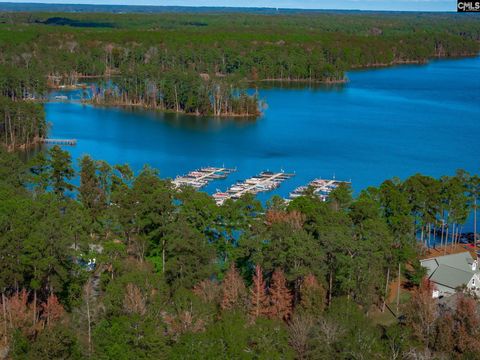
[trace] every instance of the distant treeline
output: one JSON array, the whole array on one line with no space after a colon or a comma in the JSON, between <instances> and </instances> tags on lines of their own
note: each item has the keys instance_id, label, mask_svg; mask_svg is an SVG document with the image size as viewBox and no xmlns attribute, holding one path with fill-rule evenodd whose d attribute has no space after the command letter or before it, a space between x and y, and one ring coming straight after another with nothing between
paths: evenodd
<instances>
[{"instance_id":1,"label":"distant treeline","mask_svg":"<svg viewBox=\"0 0 480 360\"><path fill-rule=\"evenodd\" d=\"M430 58L475 55L479 51L480 23L473 17L461 17L454 14L402 14L340 13L319 13L263 15L250 13L240 14L182 14L40 13L0 13L0 66L5 77L0 82L0 92L15 101L28 98L41 99L47 86L72 85L82 78L108 79L110 87L99 92L94 100L98 103L129 104L196 114L233 115L249 116L258 114L258 99L245 91L254 81L267 81L344 82L346 69L407 63L423 63Z\"/></svg>"}]
</instances>

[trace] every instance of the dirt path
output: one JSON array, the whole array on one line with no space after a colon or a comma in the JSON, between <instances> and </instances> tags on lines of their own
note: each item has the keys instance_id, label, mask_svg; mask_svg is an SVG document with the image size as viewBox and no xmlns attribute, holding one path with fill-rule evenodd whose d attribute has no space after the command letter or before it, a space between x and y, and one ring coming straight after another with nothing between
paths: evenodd
<instances>
[{"instance_id":1,"label":"dirt path","mask_svg":"<svg viewBox=\"0 0 480 360\"><path fill-rule=\"evenodd\" d=\"M423 259L427 258L440 256L444 255L455 254L463 252L468 251L472 254L472 256L476 257L475 249L469 247L465 244L457 244L453 246L449 245L441 247L436 247L435 249L431 248L427 250L426 251L424 256L422 256Z\"/></svg>"}]
</instances>

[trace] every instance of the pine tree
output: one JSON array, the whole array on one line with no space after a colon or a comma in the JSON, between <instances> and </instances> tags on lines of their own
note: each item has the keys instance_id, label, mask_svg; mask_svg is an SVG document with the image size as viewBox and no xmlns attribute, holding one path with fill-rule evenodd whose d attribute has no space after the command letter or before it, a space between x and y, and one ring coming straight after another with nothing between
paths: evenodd
<instances>
[{"instance_id":1,"label":"pine tree","mask_svg":"<svg viewBox=\"0 0 480 360\"><path fill-rule=\"evenodd\" d=\"M269 294L270 304L267 310L268 317L275 318L286 320L288 320L291 314L292 310L292 295L286 285L286 280L283 271L279 269L276 269L273 274L272 277L271 285L269 289Z\"/></svg>"},{"instance_id":2,"label":"pine tree","mask_svg":"<svg viewBox=\"0 0 480 360\"><path fill-rule=\"evenodd\" d=\"M91 159L87 154L81 160L80 182L79 191L79 198L82 203L91 213L96 215L98 209L100 204L100 183L98 178L96 174L97 168L95 161Z\"/></svg>"},{"instance_id":3,"label":"pine tree","mask_svg":"<svg viewBox=\"0 0 480 360\"><path fill-rule=\"evenodd\" d=\"M268 306L268 298L266 292L266 283L263 277L261 266L256 264L255 273L253 277L253 282L252 286L250 290L251 299L251 303L250 314L253 319L265 314Z\"/></svg>"},{"instance_id":4,"label":"pine tree","mask_svg":"<svg viewBox=\"0 0 480 360\"><path fill-rule=\"evenodd\" d=\"M305 277L301 286L301 300L300 305L303 310L308 313L316 315L320 314L323 310L325 306L326 294L324 289L313 274L310 274Z\"/></svg>"},{"instance_id":5,"label":"pine tree","mask_svg":"<svg viewBox=\"0 0 480 360\"><path fill-rule=\"evenodd\" d=\"M72 162L71 157L69 152L62 150L58 145L54 145L48 152L50 157L49 163L50 167L50 178L52 187L55 194L63 196L66 191L72 191L75 187L67 181L71 180L75 176L75 172L72 166Z\"/></svg>"},{"instance_id":6,"label":"pine tree","mask_svg":"<svg viewBox=\"0 0 480 360\"><path fill-rule=\"evenodd\" d=\"M222 310L232 309L242 304L242 301L245 295L246 291L244 282L234 264L233 262L229 270L228 270L222 283L222 295L221 306Z\"/></svg>"}]
</instances>

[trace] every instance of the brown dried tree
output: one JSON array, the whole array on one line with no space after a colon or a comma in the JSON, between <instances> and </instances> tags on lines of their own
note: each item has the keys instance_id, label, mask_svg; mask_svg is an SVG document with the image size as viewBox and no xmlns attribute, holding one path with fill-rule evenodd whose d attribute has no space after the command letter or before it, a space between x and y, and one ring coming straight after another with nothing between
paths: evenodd
<instances>
[{"instance_id":1,"label":"brown dried tree","mask_svg":"<svg viewBox=\"0 0 480 360\"><path fill-rule=\"evenodd\" d=\"M276 318L286 320L288 320L291 314L292 310L292 295L288 288L287 289L286 280L282 270L276 269L272 276L271 285L269 289L269 298L270 302L269 306L267 310L267 315L272 318Z\"/></svg>"},{"instance_id":2,"label":"brown dried tree","mask_svg":"<svg viewBox=\"0 0 480 360\"><path fill-rule=\"evenodd\" d=\"M435 350L441 352L450 353L454 350L455 342L453 331L454 325L453 317L450 311L444 311L437 321L435 325L435 336L433 345Z\"/></svg>"},{"instance_id":3,"label":"brown dried tree","mask_svg":"<svg viewBox=\"0 0 480 360\"><path fill-rule=\"evenodd\" d=\"M20 329L25 335L30 334L34 332L34 322L33 318L34 316L32 308L28 302L28 293L24 288L22 291L14 293L13 295L6 299L6 307L7 321L11 329ZM35 317L37 316L35 313Z\"/></svg>"},{"instance_id":4,"label":"brown dried tree","mask_svg":"<svg viewBox=\"0 0 480 360\"><path fill-rule=\"evenodd\" d=\"M126 313L130 314L134 314L143 315L146 313L146 300L140 289L136 285L132 283L127 283L123 304L123 307Z\"/></svg>"},{"instance_id":5,"label":"brown dried tree","mask_svg":"<svg viewBox=\"0 0 480 360\"><path fill-rule=\"evenodd\" d=\"M289 212L277 210L269 210L266 214L266 221L267 225L272 225L278 223L285 223L289 225L294 229L298 230L302 228L305 221L305 215L295 210Z\"/></svg>"},{"instance_id":6,"label":"brown dried tree","mask_svg":"<svg viewBox=\"0 0 480 360\"><path fill-rule=\"evenodd\" d=\"M434 323L438 317L438 313L436 301L432 296L434 285L425 277L418 288L413 291L410 305L407 309L407 321L413 330L415 336L425 344L427 348L433 334Z\"/></svg>"},{"instance_id":7,"label":"brown dried tree","mask_svg":"<svg viewBox=\"0 0 480 360\"><path fill-rule=\"evenodd\" d=\"M51 326L51 325L56 323L61 320L65 312L63 307L58 300L58 298L52 293L48 298L46 303L41 304L42 314L41 318L44 320L46 328Z\"/></svg>"},{"instance_id":8,"label":"brown dried tree","mask_svg":"<svg viewBox=\"0 0 480 360\"><path fill-rule=\"evenodd\" d=\"M477 311L477 304L475 300L460 293L457 302L456 310L453 317L454 319L454 325L455 343L458 351L462 353L476 353L480 352L480 317Z\"/></svg>"},{"instance_id":9,"label":"brown dried tree","mask_svg":"<svg viewBox=\"0 0 480 360\"><path fill-rule=\"evenodd\" d=\"M246 292L245 284L242 278L236 268L233 262L229 270L228 270L222 283L222 293L221 306L222 310L231 309L243 305Z\"/></svg>"},{"instance_id":10,"label":"brown dried tree","mask_svg":"<svg viewBox=\"0 0 480 360\"><path fill-rule=\"evenodd\" d=\"M218 298L219 298L220 288L217 282L213 281L209 279L208 280L204 280L199 283L194 287L193 292L205 302L208 303L212 303L217 302Z\"/></svg>"},{"instance_id":11,"label":"brown dried tree","mask_svg":"<svg viewBox=\"0 0 480 360\"><path fill-rule=\"evenodd\" d=\"M263 277L261 266L256 264L255 273L253 277L253 282L252 286L250 290L250 316L254 319L260 316L265 315L269 304L268 298L266 292L266 283Z\"/></svg>"}]
</instances>

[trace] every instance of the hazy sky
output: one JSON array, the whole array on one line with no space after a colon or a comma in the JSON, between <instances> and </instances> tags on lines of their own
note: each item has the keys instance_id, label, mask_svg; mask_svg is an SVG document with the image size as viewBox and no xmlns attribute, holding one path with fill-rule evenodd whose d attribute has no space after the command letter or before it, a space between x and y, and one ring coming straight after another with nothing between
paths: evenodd
<instances>
[{"instance_id":1,"label":"hazy sky","mask_svg":"<svg viewBox=\"0 0 480 360\"><path fill-rule=\"evenodd\" d=\"M456 11L456 0L354 0L136 0L42 0L28 0L20 1L16 0L0 1L1 2L19 2L42 3L84 4L131 5L155 5L166 6L170 5L179 6L224 6L247 7L270 7L293 8L318 9L350 9L373 10L402 10L412 11L416 10L423 11Z\"/></svg>"}]
</instances>

